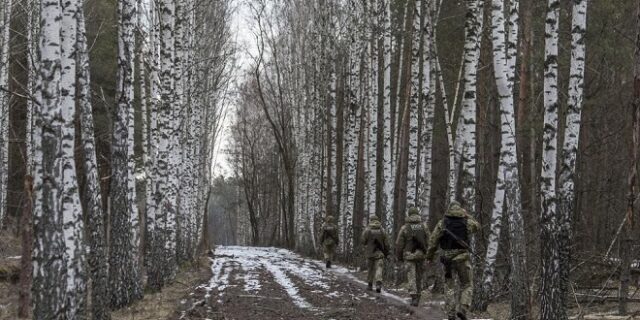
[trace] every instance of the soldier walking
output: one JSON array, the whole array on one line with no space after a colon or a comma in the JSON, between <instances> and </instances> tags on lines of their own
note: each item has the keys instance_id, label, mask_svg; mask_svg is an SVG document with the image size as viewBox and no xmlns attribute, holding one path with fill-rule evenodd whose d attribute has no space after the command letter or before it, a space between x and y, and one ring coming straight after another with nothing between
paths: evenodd
<instances>
[{"instance_id":1,"label":"soldier walking","mask_svg":"<svg viewBox=\"0 0 640 320\"><path fill-rule=\"evenodd\" d=\"M372 292L374 280L376 285L376 292L380 293L382 288L382 277L384 264L384 260L387 256L389 251L389 244L387 235L382 228L379 218L375 215L371 215L369 219L369 224L362 235L361 243L363 244L368 263L368 290Z\"/></svg>"},{"instance_id":2,"label":"soldier walking","mask_svg":"<svg viewBox=\"0 0 640 320\"><path fill-rule=\"evenodd\" d=\"M414 207L409 209L409 215L406 220L406 224L401 228L396 241L396 254L399 261L404 262L408 272L409 292L411 296L411 306L418 306L420 300L422 280L425 259L428 246L428 227L423 223L418 209Z\"/></svg>"},{"instance_id":3,"label":"soldier walking","mask_svg":"<svg viewBox=\"0 0 640 320\"><path fill-rule=\"evenodd\" d=\"M457 315L461 320L466 320L473 294L473 274L470 259L470 251L469 240L471 235L480 229L479 223L464 210L459 203L454 201L449 206L448 210L443 219L438 222L431 236L429 243L429 249L427 253L427 260L432 261L438 248L440 248L440 260L444 267L445 273L445 288L446 308L449 320L455 320ZM458 277L461 292L458 294L455 287L454 274ZM456 300L459 295L459 301Z\"/></svg>"},{"instance_id":4,"label":"soldier walking","mask_svg":"<svg viewBox=\"0 0 640 320\"><path fill-rule=\"evenodd\" d=\"M334 221L334 217L328 214L322 227L322 231L320 241L323 247L323 251L327 269L331 268L332 263L334 259L336 247L339 244L338 229Z\"/></svg>"}]
</instances>

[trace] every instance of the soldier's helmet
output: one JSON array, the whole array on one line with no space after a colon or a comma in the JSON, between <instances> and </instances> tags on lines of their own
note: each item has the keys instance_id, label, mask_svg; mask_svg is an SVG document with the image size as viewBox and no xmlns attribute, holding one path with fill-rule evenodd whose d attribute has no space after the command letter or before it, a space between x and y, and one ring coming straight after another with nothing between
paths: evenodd
<instances>
[{"instance_id":1,"label":"soldier's helmet","mask_svg":"<svg viewBox=\"0 0 640 320\"><path fill-rule=\"evenodd\" d=\"M334 222L334 217L331 215L327 215L325 219L325 220L327 223L331 223Z\"/></svg>"},{"instance_id":2,"label":"soldier's helmet","mask_svg":"<svg viewBox=\"0 0 640 320\"><path fill-rule=\"evenodd\" d=\"M466 214L466 212L460 203L456 201L452 201L449 205L446 215L449 216L460 217L464 217Z\"/></svg>"},{"instance_id":3,"label":"soldier's helmet","mask_svg":"<svg viewBox=\"0 0 640 320\"><path fill-rule=\"evenodd\" d=\"M419 215L420 213L419 209L416 207L411 207L410 209L409 207L408 213L410 216L413 215Z\"/></svg>"},{"instance_id":4,"label":"soldier's helmet","mask_svg":"<svg viewBox=\"0 0 640 320\"><path fill-rule=\"evenodd\" d=\"M377 221L375 222L380 222L380 220L378 216L374 214L373 214L369 216L369 221L372 222Z\"/></svg>"}]
</instances>

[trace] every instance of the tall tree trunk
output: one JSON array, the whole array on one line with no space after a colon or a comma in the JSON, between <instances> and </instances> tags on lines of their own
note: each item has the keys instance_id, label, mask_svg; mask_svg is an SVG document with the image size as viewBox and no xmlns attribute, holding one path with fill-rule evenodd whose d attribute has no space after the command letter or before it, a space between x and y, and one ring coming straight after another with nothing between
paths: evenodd
<instances>
[{"instance_id":1,"label":"tall tree trunk","mask_svg":"<svg viewBox=\"0 0 640 320\"><path fill-rule=\"evenodd\" d=\"M632 158L628 182L628 190L625 226L619 242L620 250L620 256L622 260L618 311L620 315L627 315L627 310L628 296L631 279L630 272L633 254L629 254L629 248L633 248L632 232L634 224L635 216L634 210L638 187L638 165L640 162L640 4L639 2L636 14L636 38L635 45L633 94L632 111ZM578 18L579 24L587 22L583 20L586 14L586 1L582 1L574 4L574 19ZM574 37L580 38L585 35L580 31L574 31ZM585 49L577 52L583 53Z\"/></svg>"},{"instance_id":2,"label":"tall tree trunk","mask_svg":"<svg viewBox=\"0 0 640 320\"><path fill-rule=\"evenodd\" d=\"M10 107L9 80L10 63L9 58L11 21L12 17L12 0L2 0L2 12L0 12L1 20L2 24L0 54L0 88L5 89L0 91L0 231L3 227L3 221L6 215L7 209L8 185L9 155L9 111Z\"/></svg>"},{"instance_id":3,"label":"tall tree trunk","mask_svg":"<svg viewBox=\"0 0 640 320\"><path fill-rule=\"evenodd\" d=\"M467 3L467 18L465 26L465 40L464 73L463 81L464 85L461 112L456 130L456 153L460 155L462 166L461 178L462 190L461 200L463 205L472 213L476 213L476 165L477 157L476 144L477 138L476 134L477 128L476 122L477 108L477 75L480 56L482 33L484 17L484 0L469 0Z\"/></svg>"},{"instance_id":4,"label":"tall tree trunk","mask_svg":"<svg viewBox=\"0 0 640 320\"><path fill-rule=\"evenodd\" d=\"M138 251L137 247L138 231L137 215L135 199L135 191L133 159L133 94L134 64L135 60L134 49L134 32L136 8L133 0L119 1L118 10L119 27L118 32L118 48L117 107L114 117L112 148L111 209L111 239L109 263L110 267L109 277L111 302L111 306L115 308L126 306L141 298L142 293L138 267Z\"/></svg>"},{"instance_id":5,"label":"tall tree trunk","mask_svg":"<svg viewBox=\"0 0 640 320\"><path fill-rule=\"evenodd\" d=\"M558 240L559 224L557 212L556 182L557 166L557 150L558 144L557 140L558 120L558 33L560 14L560 0L549 0L548 2L545 32L545 59L544 102L545 107L543 137L543 156L541 179L541 196L542 200L540 224L541 228L541 257L542 261L541 276L541 300L540 309L541 319L567 319L565 302L561 295L559 267L560 263Z\"/></svg>"},{"instance_id":6,"label":"tall tree trunk","mask_svg":"<svg viewBox=\"0 0 640 320\"><path fill-rule=\"evenodd\" d=\"M32 220L33 204L33 178L31 175L27 175L24 184L25 198L23 211L20 223L22 227L22 235L21 233L22 248L19 295L18 310L18 317L23 318L28 318L31 311L31 288L33 276L33 267L31 259L33 242Z\"/></svg>"},{"instance_id":7,"label":"tall tree trunk","mask_svg":"<svg viewBox=\"0 0 640 320\"><path fill-rule=\"evenodd\" d=\"M102 208L102 195L97 164L97 153L95 147L93 111L90 92L90 73L85 26L84 10L81 6L78 10L77 62L78 98L81 123L81 143L83 147L84 166L86 175L83 205L85 218L92 223L87 224L88 232L89 254L88 258L89 274L91 281L91 313L92 319L99 320L110 319L109 300L107 242L105 228L105 215Z\"/></svg>"},{"instance_id":8,"label":"tall tree trunk","mask_svg":"<svg viewBox=\"0 0 640 320\"><path fill-rule=\"evenodd\" d=\"M65 296L66 288L66 265L64 259L65 248L60 197L63 172L62 159L58 156L62 151L62 136L63 128L60 87L61 77L61 45L62 7L59 2L41 2L41 20L40 49L41 53L37 97L41 106L36 114L36 133L34 137L35 163L35 181L34 230L33 278L32 290L34 310L32 315L36 319L46 319L52 316L60 318L65 316L66 308Z\"/></svg>"},{"instance_id":9,"label":"tall tree trunk","mask_svg":"<svg viewBox=\"0 0 640 320\"><path fill-rule=\"evenodd\" d=\"M384 96L383 107L378 111L383 113L384 123L383 128L378 127L383 133L383 140L378 141L383 144L384 177L383 198L383 213L380 217L384 223L387 233L392 234L394 224L393 205L394 183L393 149L394 127L392 119L394 119L391 106L394 96L392 93L392 47L392 38L393 36L391 28L391 0L384 0L383 26L384 42L383 60L384 66L384 78L383 76Z\"/></svg>"},{"instance_id":10,"label":"tall tree trunk","mask_svg":"<svg viewBox=\"0 0 640 320\"><path fill-rule=\"evenodd\" d=\"M71 0L63 3L63 8L61 31L61 78L60 87L61 95L62 139L62 152L61 156L62 166L62 201L63 229L65 245L65 260L67 264L66 317L70 319L84 319L86 306L86 284L84 226L82 217L76 170L74 151L75 145L76 75L77 15L79 7L79 0Z\"/></svg>"},{"instance_id":11,"label":"tall tree trunk","mask_svg":"<svg viewBox=\"0 0 640 320\"><path fill-rule=\"evenodd\" d=\"M412 25L411 57L410 61L411 65L410 82L411 90L409 94L409 140L407 166L407 185L406 190L407 196L407 207L413 207L417 206L417 192L418 157L418 116L420 96L421 92L420 87L420 71L421 50L420 45L423 34L421 31L421 17L422 11L427 12L427 10L422 10L422 0L417 0L415 3Z\"/></svg>"},{"instance_id":12,"label":"tall tree trunk","mask_svg":"<svg viewBox=\"0 0 640 320\"><path fill-rule=\"evenodd\" d=\"M422 92L424 104L423 109L423 121L421 135L422 156L421 163L421 186L419 191L421 215L424 221L428 223L431 216L431 212L430 208L431 202L432 185L434 127L436 96L436 74L435 70L436 62L436 53L434 49L435 39L435 24L433 10L436 1L426 1L423 9L424 23L422 32L424 33L423 49Z\"/></svg>"},{"instance_id":13,"label":"tall tree trunk","mask_svg":"<svg viewBox=\"0 0 640 320\"><path fill-rule=\"evenodd\" d=\"M568 301L570 263L571 231L571 219L575 206L575 177L579 144L582 113L582 107L584 96L584 80L586 56L586 45L585 40L587 24L587 0L578 0L573 2L572 25L572 45L569 87L569 97L561 161L562 161L558 177L558 221L559 225L558 244L558 252L560 261L559 284L563 301Z\"/></svg>"},{"instance_id":14,"label":"tall tree trunk","mask_svg":"<svg viewBox=\"0 0 640 320\"><path fill-rule=\"evenodd\" d=\"M476 302L476 307L481 310L485 310L490 296L494 274L496 257L502 225L503 211L507 214L509 223L511 255L511 318L528 317L528 287L526 283L526 257L523 219L521 210L520 187L515 131L514 100L513 92L515 69L515 51L509 47L514 46L517 42L517 32L518 6L517 1L510 1L510 17L508 23L509 29L507 33L504 12L504 0L492 0L492 24L494 73L500 100L501 126L501 140L500 157L489 239L486 255L485 267L483 279L482 295Z\"/></svg>"}]
</instances>

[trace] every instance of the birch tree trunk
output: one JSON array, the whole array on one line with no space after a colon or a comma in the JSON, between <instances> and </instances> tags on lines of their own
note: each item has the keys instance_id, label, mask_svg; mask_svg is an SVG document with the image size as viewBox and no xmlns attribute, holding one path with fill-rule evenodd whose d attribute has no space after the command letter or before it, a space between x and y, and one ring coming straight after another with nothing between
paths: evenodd
<instances>
[{"instance_id":1,"label":"birch tree trunk","mask_svg":"<svg viewBox=\"0 0 640 320\"><path fill-rule=\"evenodd\" d=\"M391 0L384 0L383 26L384 48L382 53L384 64L384 69L383 84L384 88L383 97L383 107L384 127L378 130L383 130L383 142L384 146L383 156L384 160L383 187L383 206L384 214L381 218L386 228L387 234L392 234L394 224L392 207L393 203L394 186L393 143L392 143L394 131L392 127L392 116L391 103L392 99L391 88L391 71L392 65L391 61L392 51L391 9Z\"/></svg>"},{"instance_id":2,"label":"birch tree trunk","mask_svg":"<svg viewBox=\"0 0 640 320\"><path fill-rule=\"evenodd\" d=\"M476 302L476 307L481 310L485 310L491 291L495 267L495 263L502 226L503 209L507 212L509 224L511 253L511 318L528 317L528 287L526 283L526 270L525 265L526 255L524 239L524 227L521 209L520 188L515 133L514 100L513 93L516 57L510 55L516 52L508 47L517 43L517 31L518 11L517 1L510 1L509 32L506 32L504 12L504 0L492 0L492 24L494 73L500 99L501 127L501 139L500 158L489 240L487 248L483 281L482 294Z\"/></svg>"},{"instance_id":3,"label":"birch tree trunk","mask_svg":"<svg viewBox=\"0 0 640 320\"><path fill-rule=\"evenodd\" d=\"M561 300L568 302L570 259L570 251L572 234L571 229L571 218L575 208L575 177L578 153L582 113L582 107L584 96L584 81L586 54L586 46L585 39L587 24L587 0L573 1L572 26L572 46L569 85L569 98L562 152L558 178L558 221L559 225L558 244L558 250L560 265L559 283L561 292Z\"/></svg>"},{"instance_id":4,"label":"birch tree trunk","mask_svg":"<svg viewBox=\"0 0 640 320\"><path fill-rule=\"evenodd\" d=\"M2 16L2 31L1 29L2 45L0 48L0 88L6 89L0 92L0 231L3 227L3 223L7 210L8 185L9 135L9 111L10 107L9 80L9 71L10 67L9 60L10 38L10 31L12 7L12 0L3 0L2 12L0 12Z\"/></svg>"},{"instance_id":5,"label":"birch tree trunk","mask_svg":"<svg viewBox=\"0 0 640 320\"><path fill-rule=\"evenodd\" d=\"M420 46L422 35L421 28L422 0L416 0L415 5L413 23L411 54L411 87L409 107L409 137L407 175L407 207L413 207L417 206L417 195L418 153L418 109L419 97L421 92L420 87Z\"/></svg>"},{"instance_id":6,"label":"birch tree trunk","mask_svg":"<svg viewBox=\"0 0 640 320\"><path fill-rule=\"evenodd\" d=\"M484 0L471 0L467 2L467 18L465 26L465 40L464 75L463 79L464 85L460 119L456 130L457 134L456 143L456 154L459 154L462 164L462 169L460 177L462 188L461 202L470 212L475 213L476 209L476 178L477 174L476 170L477 150L476 146L477 138L476 134L477 94L477 78L478 66L480 61L481 37L483 27L484 13Z\"/></svg>"},{"instance_id":7,"label":"birch tree trunk","mask_svg":"<svg viewBox=\"0 0 640 320\"><path fill-rule=\"evenodd\" d=\"M27 73L27 93L32 97L36 96L35 88L37 80L38 64L39 56L37 48L37 38L39 35L39 21L38 19L39 7L36 0L28 0L27 13L27 26L26 37L28 70ZM27 99L26 104L27 108L26 117L26 122L25 139L27 160L26 165L26 172L33 177L34 159L34 114L36 105L32 99ZM0 214L0 229L2 221Z\"/></svg>"},{"instance_id":8,"label":"birch tree trunk","mask_svg":"<svg viewBox=\"0 0 640 320\"><path fill-rule=\"evenodd\" d=\"M61 114L63 120L62 133L62 152L61 157L63 174L62 179L62 198L63 230L66 249L65 258L67 264L66 315L67 319L82 319L86 318L85 307L86 282L84 228L81 210L74 155L75 141L75 126L74 122L76 106L76 60L78 0L65 1L62 8L61 44L61 80L60 84L61 98L60 103L62 109Z\"/></svg>"},{"instance_id":9,"label":"birch tree trunk","mask_svg":"<svg viewBox=\"0 0 640 320\"><path fill-rule=\"evenodd\" d=\"M91 102L89 57L88 56L84 12L80 1L78 11L77 50L76 48L78 92L77 96L81 120L81 137L83 149L84 165L86 175L84 197L84 214L90 222L87 227L88 231L89 255L88 260L91 282L91 308L90 313L93 320L105 320L110 319L108 284L108 266L107 245L105 227L105 217L102 207L102 196L99 173L97 166L97 155L95 147L93 109Z\"/></svg>"},{"instance_id":10,"label":"birch tree trunk","mask_svg":"<svg viewBox=\"0 0 640 320\"><path fill-rule=\"evenodd\" d=\"M148 176L146 195L146 205L145 258L144 257L148 280L148 285L155 290L159 289L158 275L156 271L159 267L157 255L159 247L157 227L160 221L158 214L160 206L158 196L161 178L158 174L159 170L158 154L160 142L159 132L160 114L159 110L161 90L161 85L159 76L160 66L159 42L160 24L158 17L158 8L156 8L156 2L152 0L149 4L149 58L148 66L149 70L149 93L147 103L149 107L149 122L148 135L146 140L148 155L146 165Z\"/></svg>"},{"instance_id":11,"label":"birch tree trunk","mask_svg":"<svg viewBox=\"0 0 640 320\"><path fill-rule=\"evenodd\" d=\"M61 156L62 150L62 136L63 128L60 87L61 77L61 45L62 7L59 2L41 2L41 10L40 23L42 27L39 41L41 56L38 82L39 88L36 98L40 101L40 107L36 115L37 121L34 148L36 156L35 167L35 180L34 231L33 276L32 292L33 298L33 318L38 319L45 319L53 316L64 317L66 310L65 294L66 290L66 267L64 259L65 250L60 195L62 191L63 164Z\"/></svg>"},{"instance_id":12,"label":"birch tree trunk","mask_svg":"<svg viewBox=\"0 0 640 320\"><path fill-rule=\"evenodd\" d=\"M112 147L111 210L111 223L110 268L109 277L111 301L111 307L118 308L126 306L141 298L142 293L141 289L137 263L138 259L137 240L138 235L137 212L135 208L135 188L133 180L134 171L133 164L133 99L134 37L135 16L136 10L134 0L126 0L118 3L118 50L117 107L114 117Z\"/></svg>"},{"instance_id":13,"label":"birch tree trunk","mask_svg":"<svg viewBox=\"0 0 640 320\"><path fill-rule=\"evenodd\" d=\"M424 221L428 223L430 216L431 193L432 185L433 143L435 108L435 94L436 90L433 88L436 84L435 77L436 72L434 71L435 61L434 40L435 40L433 15L432 14L434 1L427 1L423 13L425 15L422 33L424 38L423 45L423 55L422 86L421 90L423 97L424 104L423 109L423 124L421 140L422 145L421 174L421 186L419 190L421 215Z\"/></svg>"},{"instance_id":14,"label":"birch tree trunk","mask_svg":"<svg viewBox=\"0 0 640 320\"><path fill-rule=\"evenodd\" d=\"M557 203L556 190L557 157L558 103L558 33L560 13L560 0L549 0L548 4L545 31L545 56L544 103L545 107L543 137L543 156L541 179L541 197L542 201L540 222L541 230L541 300L540 309L541 319L567 319L566 311L560 290L559 268L560 260L557 243L558 239L559 223L556 208Z\"/></svg>"}]
</instances>

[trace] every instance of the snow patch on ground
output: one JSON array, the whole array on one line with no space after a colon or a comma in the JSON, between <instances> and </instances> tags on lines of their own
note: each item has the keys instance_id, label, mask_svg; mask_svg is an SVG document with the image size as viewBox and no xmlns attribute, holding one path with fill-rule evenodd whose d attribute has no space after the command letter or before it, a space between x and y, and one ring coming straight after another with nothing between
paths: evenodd
<instances>
[{"instance_id":1,"label":"snow patch on ground","mask_svg":"<svg viewBox=\"0 0 640 320\"><path fill-rule=\"evenodd\" d=\"M260 271L267 271L291 298L295 305L304 309L313 309L313 306L300 295L300 290L291 278L293 276L299 279L306 285L313 287L317 291L324 292L327 297L336 298L342 295L338 292L328 292L330 288L326 274L316 261L306 259L288 250L275 248L261 248L226 246L218 246L215 251L215 257L212 261L211 271L213 275L208 285L204 287L209 298L211 292L216 289L221 297L225 289L229 287L229 275L233 269L242 270L235 275L244 284L243 291L254 294L258 293L261 289L260 279Z\"/></svg>"},{"instance_id":2,"label":"snow patch on ground","mask_svg":"<svg viewBox=\"0 0 640 320\"><path fill-rule=\"evenodd\" d=\"M211 269L212 273L212 277L207 285L201 286L197 288L202 288L206 290L205 298L210 298L211 293L214 289L218 290L219 296L222 296L224 291L229 285L229 276L234 267L228 264L228 261L221 259L211 259L212 261Z\"/></svg>"},{"instance_id":3,"label":"snow patch on ground","mask_svg":"<svg viewBox=\"0 0 640 320\"><path fill-rule=\"evenodd\" d=\"M265 266L269 272L273 275L276 282L282 286L289 296L298 307L305 309L310 309L312 306L301 297L298 290L295 285L284 272L283 270L276 266L270 265Z\"/></svg>"}]
</instances>

